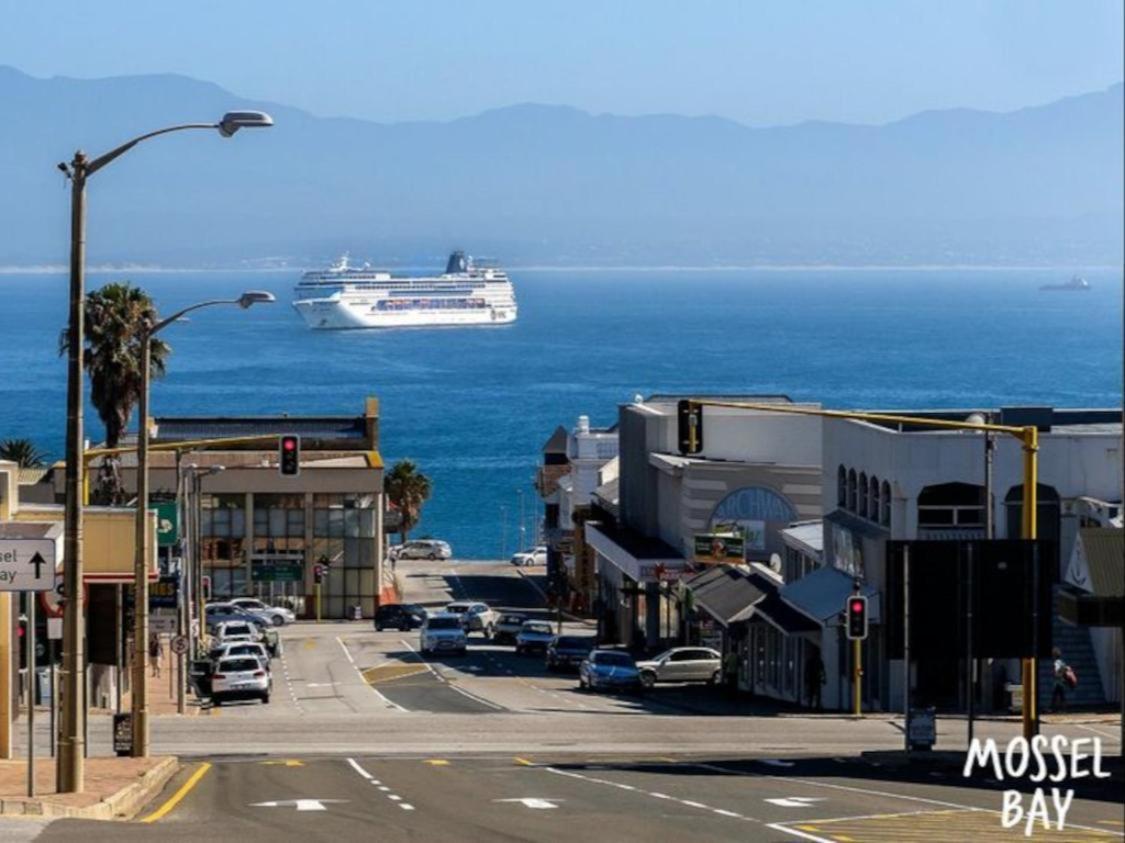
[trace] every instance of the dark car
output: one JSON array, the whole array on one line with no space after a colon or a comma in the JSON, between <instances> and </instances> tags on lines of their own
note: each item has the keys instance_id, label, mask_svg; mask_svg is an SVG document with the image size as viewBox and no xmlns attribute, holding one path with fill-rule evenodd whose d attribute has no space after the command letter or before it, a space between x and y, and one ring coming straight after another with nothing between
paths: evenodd
<instances>
[{"instance_id":1,"label":"dark car","mask_svg":"<svg viewBox=\"0 0 1125 843\"><path fill-rule=\"evenodd\" d=\"M374 627L376 631L391 628L405 631L420 627L428 616L425 608L416 604L388 604L379 606L374 617Z\"/></svg>"},{"instance_id":2,"label":"dark car","mask_svg":"<svg viewBox=\"0 0 1125 843\"><path fill-rule=\"evenodd\" d=\"M557 671L565 669L577 669L580 664L594 648L596 642L592 637L560 636L553 640L548 646L546 652L546 666L549 671Z\"/></svg>"},{"instance_id":3,"label":"dark car","mask_svg":"<svg viewBox=\"0 0 1125 843\"><path fill-rule=\"evenodd\" d=\"M260 615L256 615L236 609L228 608L231 604L211 604L206 607L205 614L206 626L209 633L214 634L219 624L226 622L245 622L253 624L257 628L261 630L267 650L272 657L279 657L282 651L280 639L277 631L266 624Z\"/></svg>"}]
</instances>

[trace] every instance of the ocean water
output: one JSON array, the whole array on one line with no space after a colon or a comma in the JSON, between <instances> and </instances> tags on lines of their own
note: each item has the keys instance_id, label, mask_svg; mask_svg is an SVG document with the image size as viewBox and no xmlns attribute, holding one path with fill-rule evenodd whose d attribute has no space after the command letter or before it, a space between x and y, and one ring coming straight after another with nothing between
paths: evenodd
<instances>
[{"instance_id":1,"label":"ocean water","mask_svg":"<svg viewBox=\"0 0 1125 843\"><path fill-rule=\"evenodd\" d=\"M615 422L618 405L654 392L780 393L838 408L910 408L1045 404L1070 407L1120 406L1122 381L1122 278L1118 271L1085 271L1094 289L1085 293L1038 292L1042 283L1066 281L1069 271L993 270L644 270L513 270L520 307L520 321L505 327L339 332L311 332L289 306L295 273L91 273L89 287L124 278L150 291L164 314L204 298L235 296L245 289L271 289L280 299L277 305L206 310L162 334L173 348L167 377L152 388L152 414L360 413L367 395L381 399L383 455L389 464L401 457L413 458L433 480L434 492L416 534L446 538L460 557L485 558L515 549L522 491L528 536L532 536L536 499L532 484L542 445L558 423L571 428L581 413L600 426ZM58 336L66 320L66 278L61 274L0 275L0 437L31 437L52 456L61 456L65 434L65 361L57 355ZM98 439L101 425L88 407L88 435Z\"/></svg>"}]
</instances>

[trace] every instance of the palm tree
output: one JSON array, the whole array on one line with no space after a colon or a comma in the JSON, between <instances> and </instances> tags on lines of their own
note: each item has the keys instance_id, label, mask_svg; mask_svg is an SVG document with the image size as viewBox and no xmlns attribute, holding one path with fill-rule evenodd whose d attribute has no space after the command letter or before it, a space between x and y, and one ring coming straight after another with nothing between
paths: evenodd
<instances>
[{"instance_id":1,"label":"palm tree","mask_svg":"<svg viewBox=\"0 0 1125 843\"><path fill-rule=\"evenodd\" d=\"M141 382L141 354L143 333L159 320L154 303L146 292L128 282L114 282L88 294L85 305L85 334L86 346L84 364L91 381L91 400L105 428L105 445L111 449L118 446L140 396ZM124 497L120 481L119 462L115 457L103 461L96 496L102 503L121 503ZM164 376L170 346L154 338L150 343L151 377L155 379ZM60 353L66 353L67 335L65 330L60 341Z\"/></svg>"},{"instance_id":2,"label":"palm tree","mask_svg":"<svg viewBox=\"0 0 1125 843\"><path fill-rule=\"evenodd\" d=\"M17 463L20 468L36 468L42 466L46 459L45 455L35 444L32 440L24 438L8 438L0 441L0 460L5 460Z\"/></svg>"},{"instance_id":3,"label":"palm tree","mask_svg":"<svg viewBox=\"0 0 1125 843\"><path fill-rule=\"evenodd\" d=\"M419 523L422 506L431 494L431 480L418 470L416 464L407 458L397 462L386 475L384 485L388 499L397 507L401 514L400 541L405 544L409 532Z\"/></svg>"}]
</instances>

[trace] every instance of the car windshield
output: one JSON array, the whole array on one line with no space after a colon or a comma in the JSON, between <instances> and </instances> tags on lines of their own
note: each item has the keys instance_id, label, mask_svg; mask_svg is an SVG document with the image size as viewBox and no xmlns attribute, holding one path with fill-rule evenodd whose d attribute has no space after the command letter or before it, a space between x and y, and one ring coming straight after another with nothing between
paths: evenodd
<instances>
[{"instance_id":1,"label":"car windshield","mask_svg":"<svg viewBox=\"0 0 1125 843\"><path fill-rule=\"evenodd\" d=\"M225 627L222 634L229 636L232 635L246 635L251 634L251 630L249 624L232 624Z\"/></svg>"},{"instance_id":2,"label":"car windshield","mask_svg":"<svg viewBox=\"0 0 1125 843\"><path fill-rule=\"evenodd\" d=\"M596 654L596 663L604 665L629 667L633 666L633 661L631 657L624 653L608 652Z\"/></svg>"},{"instance_id":3,"label":"car windshield","mask_svg":"<svg viewBox=\"0 0 1125 843\"><path fill-rule=\"evenodd\" d=\"M427 623L427 629L461 629L461 622L456 618L430 618Z\"/></svg>"},{"instance_id":4,"label":"car windshield","mask_svg":"<svg viewBox=\"0 0 1125 843\"><path fill-rule=\"evenodd\" d=\"M261 665L256 659L250 658L235 658L233 659L225 659L219 663L219 671L237 672L254 671L261 669Z\"/></svg>"},{"instance_id":5,"label":"car windshield","mask_svg":"<svg viewBox=\"0 0 1125 843\"><path fill-rule=\"evenodd\" d=\"M450 605L446 607L446 611L452 613L461 614L465 613L468 609L467 605L450 604Z\"/></svg>"},{"instance_id":6,"label":"car windshield","mask_svg":"<svg viewBox=\"0 0 1125 843\"><path fill-rule=\"evenodd\" d=\"M551 628L549 624L540 622L528 622L523 625L523 631L538 634L551 634Z\"/></svg>"},{"instance_id":7,"label":"car windshield","mask_svg":"<svg viewBox=\"0 0 1125 843\"><path fill-rule=\"evenodd\" d=\"M578 637L560 637L557 642L557 648L576 649L583 649L588 650L592 649L593 644L592 640Z\"/></svg>"},{"instance_id":8,"label":"car windshield","mask_svg":"<svg viewBox=\"0 0 1125 843\"><path fill-rule=\"evenodd\" d=\"M512 614L502 616L500 623L511 624L522 624L525 620L525 616Z\"/></svg>"}]
</instances>

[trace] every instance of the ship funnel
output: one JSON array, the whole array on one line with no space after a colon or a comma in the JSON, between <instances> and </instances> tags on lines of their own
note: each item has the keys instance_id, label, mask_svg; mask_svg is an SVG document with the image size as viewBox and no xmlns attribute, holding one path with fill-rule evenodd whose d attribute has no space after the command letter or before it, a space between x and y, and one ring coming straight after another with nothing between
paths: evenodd
<instances>
[{"instance_id":1,"label":"ship funnel","mask_svg":"<svg viewBox=\"0 0 1125 843\"><path fill-rule=\"evenodd\" d=\"M454 251L450 256L447 263L446 272L447 274L467 272L469 264L465 254L461 251Z\"/></svg>"}]
</instances>

